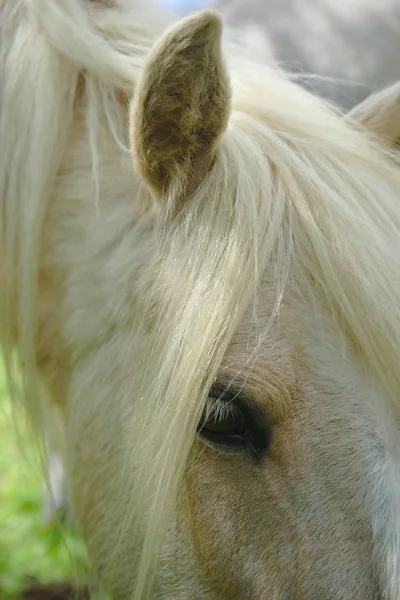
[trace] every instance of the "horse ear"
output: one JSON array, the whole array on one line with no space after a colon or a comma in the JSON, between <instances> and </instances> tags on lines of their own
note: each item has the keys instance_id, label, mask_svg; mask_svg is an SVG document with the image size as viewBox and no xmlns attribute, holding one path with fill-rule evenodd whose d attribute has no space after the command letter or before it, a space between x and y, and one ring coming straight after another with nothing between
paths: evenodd
<instances>
[{"instance_id":1,"label":"horse ear","mask_svg":"<svg viewBox=\"0 0 400 600\"><path fill-rule=\"evenodd\" d=\"M154 190L159 193L166 193L173 185L181 194L191 192L199 185L206 175L214 158L218 139L226 128L230 110L230 84L221 53L221 41L222 25L219 16L211 11L204 11L182 20L164 35L148 59L134 95L131 107L131 143L135 166Z\"/></svg>"},{"instance_id":2,"label":"horse ear","mask_svg":"<svg viewBox=\"0 0 400 600\"><path fill-rule=\"evenodd\" d=\"M400 141L400 81L376 94L373 94L350 111L346 118L351 122L360 124L372 132L385 140L389 145L394 146L398 145Z\"/></svg>"}]
</instances>

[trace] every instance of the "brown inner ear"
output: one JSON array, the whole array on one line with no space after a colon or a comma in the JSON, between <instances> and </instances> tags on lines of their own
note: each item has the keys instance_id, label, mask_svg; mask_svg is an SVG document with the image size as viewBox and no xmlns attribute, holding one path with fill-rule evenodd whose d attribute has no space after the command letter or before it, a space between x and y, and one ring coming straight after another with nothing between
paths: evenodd
<instances>
[{"instance_id":1,"label":"brown inner ear","mask_svg":"<svg viewBox=\"0 0 400 600\"><path fill-rule=\"evenodd\" d=\"M190 178L192 188L195 181L199 181L202 174L206 173L211 163L215 142L224 129L227 119L226 97L218 83L220 73L214 73L219 67L204 69L204 73L196 73L195 65L185 69L186 57L176 57L178 75L172 70L166 69L163 82L159 82L157 91L150 88L143 109L142 123L146 124L141 133L147 148L146 166L152 182L160 191L165 192L175 178ZM180 71L185 70L184 76Z\"/></svg>"},{"instance_id":2,"label":"brown inner ear","mask_svg":"<svg viewBox=\"0 0 400 600\"><path fill-rule=\"evenodd\" d=\"M179 186L180 188L174 195L174 204L169 215L171 218L175 218L183 208L188 199L195 193L204 181L211 169L215 160L216 152L215 150L200 155L192 161L192 171L190 175L186 180L185 184Z\"/></svg>"},{"instance_id":3,"label":"brown inner ear","mask_svg":"<svg viewBox=\"0 0 400 600\"><path fill-rule=\"evenodd\" d=\"M220 49L221 23L215 13L205 12L183 21L163 39L149 61L136 94L132 109L134 149L138 166L150 185L159 193L166 193L174 189L179 199L178 205L200 185L210 168L214 159L217 141L227 124L230 106L230 87L222 59Z\"/></svg>"}]
</instances>

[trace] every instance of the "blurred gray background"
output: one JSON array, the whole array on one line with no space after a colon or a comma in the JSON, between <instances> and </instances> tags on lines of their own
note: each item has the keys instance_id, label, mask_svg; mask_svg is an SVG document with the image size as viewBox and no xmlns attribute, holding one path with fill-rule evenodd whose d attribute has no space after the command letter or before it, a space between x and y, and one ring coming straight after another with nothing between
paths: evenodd
<instances>
[{"instance_id":1,"label":"blurred gray background","mask_svg":"<svg viewBox=\"0 0 400 600\"><path fill-rule=\"evenodd\" d=\"M400 79L400 0L158 0L181 14L185 14L203 7L213 7L221 12L227 22L264 47L262 51L270 52L281 65L292 72L317 75L326 79L307 78L303 84L345 108L349 108L364 98L372 91L376 91Z\"/></svg>"}]
</instances>

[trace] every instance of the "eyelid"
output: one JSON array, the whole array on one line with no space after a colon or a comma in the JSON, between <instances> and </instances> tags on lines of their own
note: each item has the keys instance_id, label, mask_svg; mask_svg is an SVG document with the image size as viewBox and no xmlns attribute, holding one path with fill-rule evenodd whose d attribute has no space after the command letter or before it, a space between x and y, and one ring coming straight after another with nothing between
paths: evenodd
<instances>
[{"instance_id":1,"label":"eyelid","mask_svg":"<svg viewBox=\"0 0 400 600\"><path fill-rule=\"evenodd\" d=\"M255 420L265 421L257 407L255 401L246 392L243 386L233 388L232 385L226 386L215 384L209 392L207 405L209 405L209 400L213 399L215 404L212 410L219 409L226 407L227 410L231 409L236 411L236 414L240 413L246 414Z\"/></svg>"},{"instance_id":2,"label":"eyelid","mask_svg":"<svg viewBox=\"0 0 400 600\"><path fill-rule=\"evenodd\" d=\"M209 397L212 397L222 401L232 401L240 398L240 397L243 392L242 388L238 389L234 389L230 386L226 386L220 385L217 383L210 388Z\"/></svg>"},{"instance_id":3,"label":"eyelid","mask_svg":"<svg viewBox=\"0 0 400 600\"><path fill-rule=\"evenodd\" d=\"M204 411L204 415L198 427L199 432L206 423L207 418L211 419L222 420L234 417L243 417L244 421L248 426L248 430L252 432L252 436L248 440L251 453L256 456L260 456L267 452L270 446L272 433L271 425L262 413L255 405L254 401L247 402L244 390L234 391L227 387L214 385L210 390L207 403Z\"/></svg>"},{"instance_id":4,"label":"eyelid","mask_svg":"<svg viewBox=\"0 0 400 600\"><path fill-rule=\"evenodd\" d=\"M211 420L222 421L229 418L240 417L242 413L241 407L238 404L234 398L227 401L223 400L221 394L215 395L211 392L210 392L199 426L200 428L206 425L207 421Z\"/></svg>"}]
</instances>

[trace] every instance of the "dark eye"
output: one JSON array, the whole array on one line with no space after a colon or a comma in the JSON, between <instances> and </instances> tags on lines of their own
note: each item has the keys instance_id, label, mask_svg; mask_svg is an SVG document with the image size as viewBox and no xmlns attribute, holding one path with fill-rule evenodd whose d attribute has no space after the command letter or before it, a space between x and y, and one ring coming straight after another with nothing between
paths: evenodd
<instances>
[{"instance_id":1,"label":"dark eye","mask_svg":"<svg viewBox=\"0 0 400 600\"><path fill-rule=\"evenodd\" d=\"M203 438L217 445L241 449L246 447L249 433L246 429L246 424L241 416L234 416L222 418L214 416L210 416L201 424L200 433Z\"/></svg>"},{"instance_id":2,"label":"dark eye","mask_svg":"<svg viewBox=\"0 0 400 600\"><path fill-rule=\"evenodd\" d=\"M270 427L266 424L264 419L254 409L247 406L240 397L229 392L219 392L213 389L210 394L204 413L198 428L199 435L209 445L223 452L236 452L247 450L256 455L262 454L269 448L271 437Z\"/></svg>"}]
</instances>

